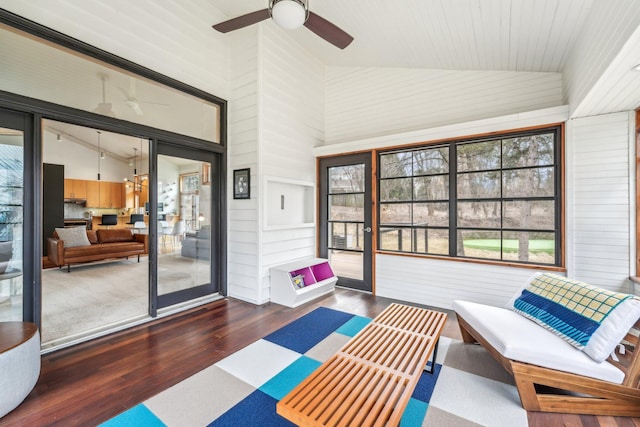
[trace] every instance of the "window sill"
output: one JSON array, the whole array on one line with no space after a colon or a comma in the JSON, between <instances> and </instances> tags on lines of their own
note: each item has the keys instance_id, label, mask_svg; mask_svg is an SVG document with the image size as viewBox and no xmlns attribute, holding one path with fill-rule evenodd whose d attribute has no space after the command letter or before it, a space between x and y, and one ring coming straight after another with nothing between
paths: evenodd
<instances>
[{"instance_id":1,"label":"window sill","mask_svg":"<svg viewBox=\"0 0 640 427\"><path fill-rule=\"evenodd\" d=\"M521 263L511 262L505 261L487 260L467 258L461 258L445 256L431 255L424 254L404 253L380 250L376 250L375 254L407 257L428 259L432 259L448 261L478 264L498 266L507 267L531 269L566 273L566 267L561 267L548 265Z\"/></svg>"}]
</instances>

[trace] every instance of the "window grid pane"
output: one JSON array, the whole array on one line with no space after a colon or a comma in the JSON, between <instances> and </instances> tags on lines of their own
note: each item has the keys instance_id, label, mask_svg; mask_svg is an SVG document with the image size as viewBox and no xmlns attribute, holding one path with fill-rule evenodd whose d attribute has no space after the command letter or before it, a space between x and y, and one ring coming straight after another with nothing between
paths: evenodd
<instances>
[{"instance_id":1,"label":"window grid pane","mask_svg":"<svg viewBox=\"0 0 640 427\"><path fill-rule=\"evenodd\" d=\"M434 254L514 262L559 265L560 256L556 253L560 245L557 240L560 235L558 182L560 162L557 157L560 127L478 141L450 142L446 146L426 147L380 155L379 202L379 248L383 250L427 254ZM449 220L452 215L456 215L454 223ZM456 154L449 160L449 152ZM450 160L454 165L450 171Z\"/></svg>"}]
</instances>

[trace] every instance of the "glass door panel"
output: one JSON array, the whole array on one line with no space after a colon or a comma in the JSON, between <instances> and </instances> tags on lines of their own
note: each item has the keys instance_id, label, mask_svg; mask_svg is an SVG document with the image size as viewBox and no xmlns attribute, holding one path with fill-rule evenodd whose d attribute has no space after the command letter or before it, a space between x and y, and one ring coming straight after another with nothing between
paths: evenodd
<instances>
[{"instance_id":1,"label":"glass door panel","mask_svg":"<svg viewBox=\"0 0 640 427\"><path fill-rule=\"evenodd\" d=\"M23 230L24 150L23 131L0 127L0 321L21 321L23 317L23 274Z\"/></svg>"},{"instance_id":2,"label":"glass door panel","mask_svg":"<svg viewBox=\"0 0 640 427\"><path fill-rule=\"evenodd\" d=\"M174 155L170 147L166 147L168 154L158 154L157 193L157 249L157 291L159 308L214 293L216 289L212 283L212 209L212 184L210 176L211 163L203 160L202 153L195 151L190 154L189 150L181 149L180 155ZM163 152L161 145L159 152Z\"/></svg>"},{"instance_id":3,"label":"glass door panel","mask_svg":"<svg viewBox=\"0 0 640 427\"><path fill-rule=\"evenodd\" d=\"M370 175L370 154L321 159L321 225L322 229L321 242L321 255L328 258L334 271L339 277L339 285L367 291L372 291L371 272L371 210Z\"/></svg>"},{"instance_id":4,"label":"glass door panel","mask_svg":"<svg viewBox=\"0 0 640 427\"><path fill-rule=\"evenodd\" d=\"M149 272L148 242L148 217L136 196L146 189L147 181L142 179L148 172L149 142L145 139L78 125L45 119L42 123L43 193L42 229L43 241L41 281L42 285L42 304L41 331L43 348L51 348L70 341L86 339L149 317ZM68 240L72 236L76 238L75 247L69 247Z\"/></svg>"}]
</instances>

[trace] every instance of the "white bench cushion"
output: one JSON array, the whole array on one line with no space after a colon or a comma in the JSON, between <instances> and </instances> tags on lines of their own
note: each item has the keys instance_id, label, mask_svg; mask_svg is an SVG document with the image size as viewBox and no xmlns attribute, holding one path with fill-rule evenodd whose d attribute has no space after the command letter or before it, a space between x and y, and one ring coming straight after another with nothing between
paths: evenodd
<instances>
[{"instance_id":1,"label":"white bench cushion","mask_svg":"<svg viewBox=\"0 0 640 427\"><path fill-rule=\"evenodd\" d=\"M511 310L477 303L456 300L453 304L453 309L465 320L494 348L502 355L509 359L607 381L619 384L624 380L624 372L607 362L598 363L581 351L572 346L558 336Z\"/></svg>"}]
</instances>

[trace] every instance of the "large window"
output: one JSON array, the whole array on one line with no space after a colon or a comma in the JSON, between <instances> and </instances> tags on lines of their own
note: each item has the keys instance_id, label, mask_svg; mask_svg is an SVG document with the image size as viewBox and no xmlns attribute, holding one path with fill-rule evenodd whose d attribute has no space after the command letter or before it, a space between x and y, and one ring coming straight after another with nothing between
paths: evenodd
<instances>
[{"instance_id":1,"label":"large window","mask_svg":"<svg viewBox=\"0 0 640 427\"><path fill-rule=\"evenodd\" d=\"M551 265L560 265L560 187L559 154L560 128L555 127L538 131L504 135L488 139L457 141L405 150L380 153L379 158L380 171L378 199L379 236L378 245L380 250Z\"/></svg>"}]
</instances>

